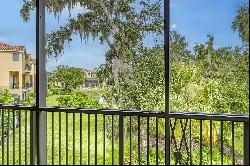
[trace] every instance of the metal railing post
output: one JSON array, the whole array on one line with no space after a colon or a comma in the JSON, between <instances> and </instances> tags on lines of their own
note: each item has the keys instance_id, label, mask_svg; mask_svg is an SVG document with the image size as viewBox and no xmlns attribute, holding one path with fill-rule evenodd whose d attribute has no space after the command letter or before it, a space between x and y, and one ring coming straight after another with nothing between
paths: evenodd
<instances>
[{"instance_id":1,"label":"metal railing post","mask_svg":"<svg viewBox=\"0 0 250 166\"><path fill-rule=\"evenodd\" d=\"M30 112L30 165L36 165L36 156L37 148L36 144L37 146L36 133L37 129L36 122L36 112Z\"/></svg>"},{"instance_id":2,"label":"metal railing post","mask_svg":"<svg viewBox=\"0 0 250 166\"><path fill-rule=\"evenodd\" d=\"M249 165L249 122L244 122L244 165Z\"/></svg>"},{"instance_id":3,"label":"metal railing post","mask_svg":"<svg viewBox=\"0 0 250 166\"><path fill-rule=\"evenodd\" d=\"M124 165L124 128L123 130L124 126L124 117L121 115L119 115L119 165Z\"/></svg>"}]
</instances>

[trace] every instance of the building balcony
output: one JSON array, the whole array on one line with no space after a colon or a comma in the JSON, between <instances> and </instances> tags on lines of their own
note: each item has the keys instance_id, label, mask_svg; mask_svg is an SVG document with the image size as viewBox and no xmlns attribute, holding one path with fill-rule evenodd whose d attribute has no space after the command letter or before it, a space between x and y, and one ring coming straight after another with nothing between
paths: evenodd
<instances>
[{"instance_id":1,"label":"building balcony","mask_svg":"<svg viewBox=\"0 0 250 166\"><path fill-rule=\"evenodd\" d=\"M22 89L25 90L33 89L31 88L33 87L32 83L23 83L22 85Z\"/></svg>"},{"instance_id":2,"label":"building balcony","mask_svg":"<svg viewBox=\"0 0 250 166\"><path fill-rule=\"evenodd\" d=\"M10 89L19 89L19 83L11 83L9 86Z\"/></svg>"},{"instance_id":3,"label":"building balcony","mask_svg":"<svg viewBox=\"0 0 250 166\"><path fill-rule=\"evenodd\" d=\"M27 73L31 72L32 68L32 66L27 64L25 67L25 72Z\"/></svg>"}]
</instances>

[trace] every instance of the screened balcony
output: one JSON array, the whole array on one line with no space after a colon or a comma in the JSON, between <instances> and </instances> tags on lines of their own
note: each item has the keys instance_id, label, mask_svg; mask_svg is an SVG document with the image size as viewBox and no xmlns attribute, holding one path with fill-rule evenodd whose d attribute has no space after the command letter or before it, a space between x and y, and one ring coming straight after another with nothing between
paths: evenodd
<instances>
[{"instance_id":1,"label":"screened balcony","mask_svg":"<svg viewBox=\"0 0 250 166\"><path fill-rule=\"evenodd\" d=\"M55 80L46 71L47 52L46 48L45 21L45 11L50 6L45 4L45 0L38 0L25 7L36 10L36 69L35 104L26 103L18 105L0 103L0 164L5 165L126 165L249 165L249 110L245 113L211 113L199 111L172 110L170 106L177 103L171 103L171 89L177 92L192 93L193 89L171 88L171 52L173 48L170 44L171 37L170 12L171 4L170 0L162 0L163 20L163 59L159 60L153 55L149 54L154 60L138 66L143 74L137 74L134 78L138 77L142 79L142 90L148 80L143 79L148 66L158 69L153 62L158 61L163 62L164 74L160 75L156 70L150 77L151 80L164 77L161 83L164 87L164 95L159 99L163 106L163 110L151 109L115 108L111 108L104 104L99 107L69 105L65 106L51 106L46 99L49 93L63 94L58 89L50 90L48 80ZM222 95L212 87L219 84L209 84L208 88L204 90L206 94L212 92L209 97ZM131 88L129 95L122 98L124 103L129 102L128 98L140 93L136 88ZM174 71L178 70L185 62L185 58L172 60L178 62ZM186 96L188 102L182 104L192 108L192 102ZM195 69L190 62L188 70L195 73ZM23 88L32 88L31 83L23 84ZM205 59L209 63L218 59L212 58ZM144 95L138 103L145 104ZM154 91L153 97L159 95L160 91ZM205 102L197 96L197 103ZM59 82L56 87L64 86L66 84ZM233 106L236 110L239 106L233 101ZM181 78L193 77L189 73ZM218 71L220 67L210 65ZM85 100L86 96L82 95L80 100ZM66 95L75 97L74 93ZM150 100L154 106L155 100ZM95 86L102 85L102 81ZM158 83L153 81L152 86ZM78 102L76 98L72 103ZM178 53L179 47L175 47ZM177 101L181 98L173 98ZM64 102L65 97L60 99ZM203 47L202 44L197 50ZM184 74L180 71L179 75ZM132 40L128 42L136 42Z\"/></svg>"}]
</instances>

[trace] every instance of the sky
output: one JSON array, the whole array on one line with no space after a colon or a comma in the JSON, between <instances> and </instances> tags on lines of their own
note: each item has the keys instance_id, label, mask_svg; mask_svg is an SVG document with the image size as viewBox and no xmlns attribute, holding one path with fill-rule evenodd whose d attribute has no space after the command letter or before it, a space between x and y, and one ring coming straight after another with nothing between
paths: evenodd
<instances>
[{"instance_id":1,"label":"sky","mask_svg":"<svg viewBox=\"0 0 250 166\"><path fill-rule=\"evenodd\" d=\"M242 45L241 39L239 37L237 32L233 32L231 28L231 24L236 14L237 6L248 3L248 0L171 0L170 5L171 12L170 19L171 29L176 31L185 36L191 50L196 43L205 43L207 40L207 34L211 34L215 36L215 47L230 46L237 46ZM22 0L1 0L0 11L0 42L16 45L22 45L26 46L28 52L35 56L35 16L33 12L30 22L26 23L21 19L19 12L22 6L23 2ZM71 44L65 44L63 55L56 59L52 57L48 59L47 66L47 71L53 71L57 65L65 65L85 68L93 70L105 62L105 53L108 49L108 45L102 45L97 41L90 40L86 43L81 41L77 35L73 35ZM62 14L59 19L54 17L52 14L46 13L46 31L47 33L58 28L59 27L65 25L67 22L68 11L66 9ZM84 10L77 6L72 13L73 16ZM151 43L151 40L146 42Z\"/></svg>"}]
</instances>

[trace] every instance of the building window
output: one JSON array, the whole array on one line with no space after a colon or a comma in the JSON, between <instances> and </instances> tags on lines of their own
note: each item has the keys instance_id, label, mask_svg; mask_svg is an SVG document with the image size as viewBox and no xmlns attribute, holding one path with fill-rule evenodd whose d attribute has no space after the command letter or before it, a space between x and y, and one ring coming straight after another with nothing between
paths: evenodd
<instances>
[{"instance_id":1,"label":"building window","mask_svg":"<svg viewBox=\"0 0 250 166\"><path fill-rule=\"evenodd\" d=\"M19 54L17 53L13 53L13 61L19 61Z\"/></svg>"}]
</instances>

